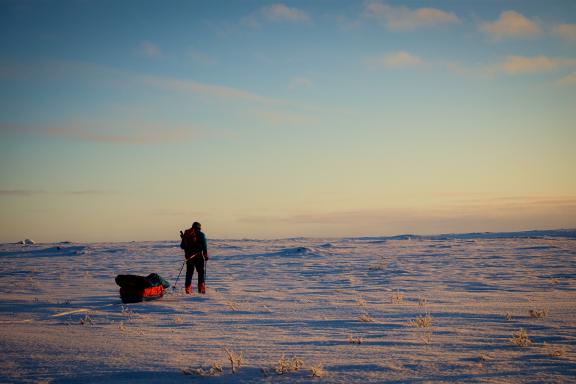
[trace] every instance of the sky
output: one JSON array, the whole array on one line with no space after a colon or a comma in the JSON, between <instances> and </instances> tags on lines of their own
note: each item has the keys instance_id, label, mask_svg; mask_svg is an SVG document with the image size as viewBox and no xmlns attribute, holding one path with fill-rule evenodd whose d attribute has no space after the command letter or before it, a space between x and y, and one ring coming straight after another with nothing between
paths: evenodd
<instances>
[{"instance_id":1,"label":"sky","mask_svg":"<svg viewBox=\"0 0 576 384\"><path fill-rule=\"evenodd\" d=\"M255 238L369 236L576 228L576 2L571 0L529 1L512 0L346 1L214 1L0 0L0 242L11 242L29 238L39 242L173 240L194 221L200 221L208 238Z\"/></svg>"}]
</instances>

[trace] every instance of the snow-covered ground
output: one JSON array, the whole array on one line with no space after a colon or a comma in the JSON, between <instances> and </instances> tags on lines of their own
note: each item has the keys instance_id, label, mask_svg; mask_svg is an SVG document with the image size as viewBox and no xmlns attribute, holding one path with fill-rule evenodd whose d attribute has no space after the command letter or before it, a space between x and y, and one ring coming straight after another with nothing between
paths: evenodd
<instances>
[{"instance_id":1,"label":"snow-covered ground","mask_svg":"<svg viewBox=\"0 0 576 384\"><path fill-rule=\"evenodd\" d=\"M181 265L182 255L177 242L104 243L92 244L0 244L0 382L92 383L97 382L183 383L200 382L284 382L355 383L452 382L511 383L574 382L576 375L576 231L552 231L527 233L452 235L429 237L408 236L372 238L252 240L209 240L211 258L207 268L207 295L184 296L182 276L175 291L156 301L122 305L114 279L117 274L148 274L154 271L173 283ZM236 373L232 373L229 354L241 361Z\"/></svg>"}]
</instances>

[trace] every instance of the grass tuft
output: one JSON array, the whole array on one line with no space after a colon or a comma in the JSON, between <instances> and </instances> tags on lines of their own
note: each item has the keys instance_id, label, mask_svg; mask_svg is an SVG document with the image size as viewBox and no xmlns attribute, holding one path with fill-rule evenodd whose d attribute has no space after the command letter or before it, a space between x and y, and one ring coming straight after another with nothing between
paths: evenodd
<instances>
[{"instance_id":1,"label":"grass tuft","mask_svg":"<svg viewBox=\"0 0 576 384\"><path fill-rule=\"evenodd\" d=\"M430 331L426 331L420 338L420 339L424 344L429 345L432 343L432 332Z\"/></svg>"},{"instance_id":2,"label":"grass tuft","mask_svg":"<svg viewBox=\"0 0 576 384\"><path fill-rule=\"evenodd\" d=\"M539 319L544 318L548 315L548 311L546 310L541 310L541 311L530 309L529 312L531 318L535 318Z\"/></svg>"},{"instance_id":3,"label":"grass tuft","mask_svg":"<svg viewBox=\"0 0 576 384\"><path fill-rule=\"evenodd\" d=\"M361 322L370 323L374 322L374 320L371 316L366 313L363 314L358 317Z\"/></svg>"},{"instance_id":4,"label":"grass tuft","mask_svg":"<svg viewBox=\"0 0 576 384\"><path fill-rule=\"evenodd\" d=\"M239 307L237 303L230 301L226 303L226 304L230 310L235 311L239 311Z\"/></svg>"},{"instance_id":5,"label":"grass tuft","mask_svg":"<svg viewBox=\"0 0 576 384\"><path fill-rule=\"evenodd\" d=\"M204 377L212 376L216 376L221 374L223 373L223 369L219 363L213 363L213 364L209 369L205 369L201 367L195 368L189 368L181 369L181 373L185 375L192 375Z\"/></svg>"},{"instance_id":6,"label":"grass tuft","mask_svg":"<svg viewBox=\"0 0 576 384\"><path fill-rule=\"evenodd\" d=\"M326 373L322 365L321 364L316 366L311 367L311 373L312 377L315 377L320 378L324 376L325 376Z\"/></svg>"},{"instance_id":7,"label":"grass tuft","mask_svg":"<svg viewBox=\"0 0 576 384\"><path fill-rule=\"evenodd\" d=\"M85 315L80 321L80 325L93 325L96 323L87 315Z\"/></svg>"},{"instance_id":8,"label":"grass tuft","mask_svg":"<svg viewBox=\"0 0 576 384\"><path fill-rule=\"evenodd\" d=\"M418 300L418 305L421 307L426 307L428 304L428 299L425 297L419 297Z\"/></svg>"},{"instance_id":9,"label":"grass tuft","mask_svg":"<svg viewBox=\"0 0 576 384\"><path fill-rule=\"evenodd\" d=\"M394 304L401 304L404 298L404 295L401 294L399 290L397 290L396 293L393 294L391 298L391 303Z\"/></svg>"},{"instance_id":10,"label":"grass tuft","mask_svg":"<svg viewBox=\"0 0 576 384\"><path fill-rule=\"evenodd\" d=\"M349 335L348 338L349 343L352 344L362 344L362 338L361 336L357 336L355 337L351 335Z\"/></svg>"},{"instance_id":11,"label":"grass tuft","mask_svg":"<svg viewBox=\"0 0 576 384\"><path fill-rule=\"evenodd\" d=\"M566 351L564 347L550 347L547 353L547 356L552 357L561 357L565 355L566 353Z\"/></svg>"},{"instance_id":12,"label":"grass tuft","mask_svg":"<svg viewBox=\"0 0 576 384\"><path fill-rule=\"evenodd\" d=\"M489 355L485 353L480 353L478 356L478 360L481 362L487 362L492 360L492 357Z\"/></svg>"},{"instance_id":13,"label":"grass tuft","mask_svg":"<svg viewBox=\"0 0 576 384\"><path fill-rule=\"evenodd\" d=\"M566 349L564 346L556 345L549 345L545 343L541 346L545 349L545 354L550 357L555 357L553 358L559 357L563 357L566 353Z\"/></svg>"},{"instance_id":14,"label":"grass tuft","mask_svg":"<svg viewBox=\"0 0 576 384\"><path fill-rule=\"evenodd\" d=\"M243 353L241 352L237 354L231 350L226 347L224 349L231 366L231 370L232 374L235 374L236 372L241 366L243 362Z\"/></svg>"},{"instance_id":15,"label":"grass tuft","mask_svg":"<svg viewBox=\"0 0 576 384\"><path fill-rule=\"evenodd\" d=\"M380 263L375 265L369 266L369 270L372 271L386 271L387 269L387 264L383 263Z\"/></svg>"},{"instance_id":16,"label":"grass tuft","mask_svg":"<svg viewBox=\"0 0 576 384\"><path fill-rule=\"evenodd\" d=\"M407 325L420 328L427 328L431 327L432 323L432 318L429 312L425 312L427 314L418 316L416 319L410 321Z\"/></svg>"},{"instance_id":17,"label":"grass tuft","mask_svg":"<svg viewBox=\"0 0 576 384\"><path fill-rule=\"evenodd\" d=\"M513 344L520 347L527 347L531 345L532 343L529 338L527 332L523 329L517 330L519 331L514 332L512 338L510 339L512 344Z\"/></svg>"},{"instance_id":18,"label":"grass tuft","mask_svg":"<svg viewBox=\"0 0 576 384\"><path fill-rule=\"evenodd\" d=\"M295 357L291 359L287 359L283 353L280 359L277 364L276 371L279 375L282 375L288 373L297 371L303 367L303 361Z\"/></svg>"}]
</instances>

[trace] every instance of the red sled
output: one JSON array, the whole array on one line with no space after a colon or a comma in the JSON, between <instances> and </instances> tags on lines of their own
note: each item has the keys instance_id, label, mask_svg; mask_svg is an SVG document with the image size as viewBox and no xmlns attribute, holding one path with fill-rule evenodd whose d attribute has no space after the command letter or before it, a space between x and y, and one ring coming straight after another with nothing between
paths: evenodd
<instances>
[{"instance_id":1,"label":"red sled","mask_svg":"<svg viewBox=\"0 0 576 384\"><path fill-rule=\"evenodd\" d=\"M118 275L115 280L117 284L121 287L119 292L123 303L133 303L161 298L163 296L165 289L169 287L169 283L158 275L153 273L145 277L144 276L130 275Z\"/></svg>"},{"instance_id":2,"label":"red sled","mask_svg":"<svg viewBox=\"0 0 576 384\"><path fill-rule=\"evenodd\" d=\"M164 287L161 285L157 286L141 289L129 288L120 288L120 295L123 303L133 303L157 299L162 297L164 293Z\"/></svg>"}]
</instances>

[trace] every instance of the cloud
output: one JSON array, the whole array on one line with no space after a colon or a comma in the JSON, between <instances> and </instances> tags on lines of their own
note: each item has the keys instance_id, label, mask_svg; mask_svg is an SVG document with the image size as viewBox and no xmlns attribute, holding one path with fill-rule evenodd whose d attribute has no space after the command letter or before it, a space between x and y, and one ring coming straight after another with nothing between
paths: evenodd
<instances>
[{"instance_id":1,"label":"cloud","mask_svg":"<svg viewBox=\"0 0 576 384\"><path fill-rule=\"evenodd\" d=\"M559 69L559 68L576 66L576 59L557 58L553 58L545 56L528 57L520 56L511 56L506 57L503 61L495 66L491 67L491 71L512 75L547 72Z\"/></svg>"},{"instance_id":2,"label":"cloud","mask_svg":"<svg viewBox=\"0 0 576 384\"><path fill-rule=\"evenodd\" d=\"M348 31L356 29L362 26L362 21L358 18L351 18L347 16L338 15L333 18L342 30Z\"/></svg>"},{"instance_id":3,"label":"cloud","mask_svg":"<svg viewBox=\"0 0 576 384\"><path fill-rule=\"evenodd\" d=\"M62 78L73 79L91 84L105 84L111 87L122 87L138 85L167 91L191 94L231 101L248 101L262 103L278 103L278 100L263 96L238 88L222 85L203 83L188 79L156 76L121 70L115 68L87 62L63 61L41 61L31 64L16 62L0 62L0 78L14 79L16 77L27 80L42 79L58 80Z\"/></svg>"},{"instance_id":4,"label":"cloud","mask_svg":"<svg viewBox=\"0 0 576 384\"><path fill-rule=\"evenodd\" d=\"M574 72L562 78L558 81L558 84L563 85L576 85L576 72Z\"/></svg>"},{"instance_id":5,"label":"cloud","mask_svg":"<svg viewBox=\"0 0 576 384\"><path fill-rule=\"evenodd\" d=\"M27 62L16 60L7 60L3 58L0 61L0 79L21 80L54 80L58 81L63 78L72 78L81 82L89 81L94 82L107 78L125 76L125 72L106 66L89 62L62 60L35 60Z\"/></svg>"},{"instance_id":6,"label":"cloud","mask_svg":"<svg viewBox=\"0 0 576 384\"><path fill-rule=\"evenodd\" d=\"M510 55L503 58L499 63L474 66L459 62L444 62L438 64L450 71L460 75L478 76L492 78L498 75L511 75L509 76L536 74L551 72L576 67L576 58L558 58L545 56L543 55L530 57L515 55ZM568 84L570 80L569 75L564 82Z\"/></svg>"},{"instance_id":7,"label":"cloud","mask_svg":"<svg viewBox=\"0 0 576 384\"><path fill-rule=\"evenodd\" d=\"M305 12L300 10L296 8L292 8L280 3L278 3L262 8L262 12L266 19L270 21L302 22L305 22L309 20L308 16Z\"/></svg>"},{"instance_id":8,"label":"cloud","mask_svg":"<svg viewBox=\"0 0 576 384\"><path fill-rule=\"evenodd\" d=\"M151 42L147 41L140 43L140 52L145 55L152 58L156 58L161 56L162 54L160 48L155 44Z\"/></svg>"},{"instance_id":9,"label":"cloud","mask_svg":"<svg viewBox=\"0 0 576 384\"><path fill-rule=\"evenodd\" d=\"M361 210L349 210L280 215L268 214L269 215L243 217L239 219L244 223L294 227L295 224L309 235L323 236L328 233L346 236L377 234L397 234L406 233L429 234L483 231L526 230L537 228L574 228L576 211L576 196L557 197L553 196L520 196L514 197L491 198L457 202L449 201L429 207L402 207Z\"/></svg>"},{"instance_id":10,"label":"cloud","mask_svg":"<svg viewBox=\"0 0 576 384\"><path fill-rule=\"evenodd\" d=\"M82 196L107 195L105 194L115 193L115 191L109 190L88 189L78 190L52 191L32 189L5 189L0 191L0 196L7 196L28 197L36 195L56 194L60 194Z\"/></svg>"},{"instance_id":11,"label":"cloud","mask_svg":"<svg viewBox=\"0 0 576 384\"><path fill-rule=\"evenodd\" d=\"M152 124L145 122L131 122L130 124L116 123L108 121L100 122L70 122L59 125L44 125L0 124L0 132L6 134L16 134L21 133L51 137L59 137L76 140L101 143L126 144L157 144L179 142L208 137L202 128L183 125L179 126L158 124Z\"/></svg>"},{"instance_id":12,"label":"cloud","mask_svg":"<svg viewBox=\"0 0 576 384\"><path fill-rule=\"evenodd\" d=\"M130 88L147 91L166 92L167 96L192 102L200 99L212 104L217 101L220 110L224 113L224 108L230 108L233 113L254 110L265 112L248 115L259 122L278 124L297 124L303 122L309 122L308 113L298 113L310 106L271 98L238 88L221 85L202 83L188 79L157 76L120 70L111 67L82 63L61 61L37 62L33 65L19 65L19 63L9 63L3 64L0 60L0 79L4 72L8 77L17 74L28 81L66 78L85 82L85 86L107 86L112 90ZM113 110L115 116L120 111L120 117L115 119L106 119L106 110L101 118L79 117L75 121L66 116L57 121L35 124L4 121L0 120L0 135L28 135L69 139L100 143L135 144L154 144L211 139L229 139L234 137L234 133L214 127L205 127L195 124L180 124L157 122L149 123L137 117L139 113L149 116L152 111L126 111L121 104L115 104ZM303 77L296 77L290 82L293 87L311 87L313 82ZM96 111L91 111L92 117Z\"/></svg>"},{"instance_id":13,"label":"cloud","mask_svg":"<svg viewBox=\"0 0 576 384\"><path fill-rule=\"evenodd\" d=\"M562 24L555 26L553 29L553 33L558 36L566 40L576 42L576 24Z\"/></svg>"},{"instance_id":14,"label":"cloud","mask_svg":"<svg viewBox=\"0 0 576 384\"><path fill-rule=\"evenodd\" d=\"M289 89L294 90L300 88L309 88L313 85L312 81L304 77L297 76L290 78Z\"/></svg>"},{"instance_id":15,"label":"cloud","mask_svg":"<svg viewBox=\"0 0 576 384\"><path fill-rule=\"evenodd\" d=\"M542 55L530 57L515 55L508 55L498 62L490 64L476 65L471 65L461 62L449 61L441 62L436 62L437 66L442 67L456 74L464 76L482 77L492 79L500 75L514 76L523 75L534 75L561 71L572 68L576 68L576 58L565 58L551 57ZM563 85L569 85L572 79L570 75L557 82Z\"/></svg>"},{"instance_id":16,"label":"cloud","mask_svg":"<svg viewBox=\"0 0 576 384\"><path fill-rule=\"evenodd\" d=\"M269 126L288 125L311 125L318 122L316 119L307 115L290 112L276 111L268 109L264 110L255 110L248 113L250 117Z\"/></svg>"},{"instance_id":17,"label":"cloud","mask_svg":"<svg viewBox=\"0 0 576 384\"><path fill-rule=\"evenodd\" d=\"M191 50L188 54L189 59L197 63L208 65L210 64L214 64L216 61L212 56L204 52L193 50Z\"/></svg>"},{"instance_id":18,"label":"cloud","mask_svg":"<svg viewBox=\"0 0 576 384\"><path fill-rule=\"evenodd\" d=\"M247 101L263 103L267 103L274 102L275 100L246 91L237 88L219 85L201 83L186 79L170 78L156 76L140 75L134 75L132 79L145 85L168 91L196 94L222 99L226 99L240 101Z\"/></svg>"},{"instance_id":19,"label":"cloud","mask_svg":"<svg viewBox=\"0 0 576 384\"><path fill-rule=\"evenodd\" d=\"M29 196L47 193L43 190L20 189L2 189L4 190L0 190L0 196Z\"/></svg>"},{"instance_id":20,"label":"cloud","mask_svg":"<svg viewBox=\"0 0 576 384\"><path fill-rule=\"evenodd\" d=\"M193 137L193 133L181 130L173 130L153 132L143 132L127 133L123 134L119 133L102 133L74 128L45 128L44 133L51 136L56 136L69 138L92 142L122 144L156 144L187 141Z\"/></svg>"},{"instance_id":21,"label":"cloud","mask_svg":"<svg viewBox=\"0 0 576 384\"><path fill-rule=\"evenodd\" d=\"M376 19L386 26L390 30L406 31L413 30L424 27L431 27L446 24L450 24L459 22L459 18L452 12L448 12L433 8L424 8L412 9L402 6L393 6L378 2L370 2L365 5L364 12L365 16Z\"/></svg>"},{"instance_id":22,"label":"cloud","mask_svg":"<svg viewBox=\"0 0 576 384\"><path fill-rule=\"evenodd\" d=\"M479 30L489 36L493 40L498 41L510 38L522 38L535 37L541 35L542 31L540 27L537 23L514 11L503 11L495 22L484 22L479 25Z\"/></svg>"},{"instance_id":23,"label":"cloud","mask_svg":"<svg viewBox=\"0 0 576 384\"><path fill-rule=\"evenodd\" d=\"M376 69L381 68L408 68L420 66L424 64L424 62L421 58L404 51L400 51L387 54L380 57L372 58L365 60L366 64L372 68Z\"/></svg>"},{"instance_id":24,"label":"cloud","mask_svg":"<svg viewBox=\"0 0 576 384\"><path fill-rule=\"evenodd\" d=\"M79 196L88 196L105 195L117 193L116 191L112 190L87 189L83 189L81 190L71 190L60 192L60 193Z\"/></svg>"},{"instance_id":25,"label":"cloud","mask_svg":"<svg viewBox=\"0 0 576 384\"><path fill-rule=\"evenodd\" d=\"M294 7L288 7L287 5L280 3L273 4L263 7L242 20L242 24L252 27L259 27L263 24L268 23L277 23L281 22L288 23L306 23L310 21L309 15L304 11Z\"/></svg>"}]
</instances>

